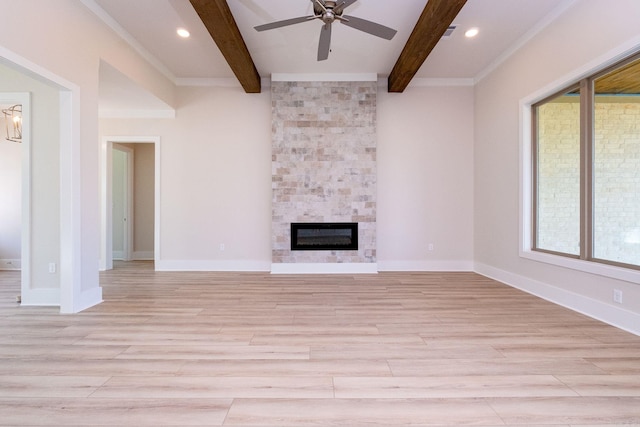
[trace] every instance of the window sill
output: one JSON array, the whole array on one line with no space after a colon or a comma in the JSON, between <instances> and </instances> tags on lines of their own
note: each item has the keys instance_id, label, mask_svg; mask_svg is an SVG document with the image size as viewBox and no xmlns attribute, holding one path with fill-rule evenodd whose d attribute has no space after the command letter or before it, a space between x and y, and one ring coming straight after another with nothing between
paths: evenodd
<instances>
[{"instance_id":1,"label":"window sill","mask_svg":"<svg viewBox=\"0 0 640 427\"><path fill-rule=\"evenodd\" d=\"M521 250L519 255L523 258L535 261L571 269L610 278L630 282L636 284L640 284L640 271L630 269L571 258L545 253L528 250Z\"/></svg>"}]
</instances>

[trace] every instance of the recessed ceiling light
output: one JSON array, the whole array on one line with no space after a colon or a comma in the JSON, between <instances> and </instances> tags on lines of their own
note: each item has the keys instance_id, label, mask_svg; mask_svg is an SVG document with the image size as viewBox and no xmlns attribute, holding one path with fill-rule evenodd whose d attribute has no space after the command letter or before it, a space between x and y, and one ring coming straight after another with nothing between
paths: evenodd
<instances>
[{"instance_id":1,"label":"recessed ceiling light","mask_svg":"<svg viewBox=\"0 0 640 427\"><path fill-rule=\"evenodd\" d=\"M477 36L479 32L478 28L471 28L465 32L465 36L468 38L471 38Z\"/></svg>"},{"instance_id":2,"label":"recessed ceiling light","mask_svg":"<svg viewBox=\"0 0 640 427\"><path fill-rule=\"evenodd\" d=\"M184 28L178 28L177 31L176 31L179 36L183 38L188 38L190 35L189 31Z\"/></svg>"}]
</instances>

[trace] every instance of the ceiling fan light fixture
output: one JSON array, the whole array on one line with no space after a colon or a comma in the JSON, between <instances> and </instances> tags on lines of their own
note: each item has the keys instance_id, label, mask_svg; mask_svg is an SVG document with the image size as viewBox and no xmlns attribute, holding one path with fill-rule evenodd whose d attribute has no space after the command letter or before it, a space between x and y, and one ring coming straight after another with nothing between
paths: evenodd
<instances>
[{"instance_id":1,"label":"ceiling fan light fixture","mask_svg":"<svg viewBox=\"0 0 640 427\"><path fill-rule=\"evenodd\" d=\"M180 28L177 28L176 33L182 38L186 38L190 37L190 32L186 29L182 27L178 27Z\"/></svg>"},{"instance_id":2,"label":"ceiling fan light fixture","mask_svg":"<svg viewBox=\"0 0 640 427\"><path fill-rule=\"evenodd\" d=\"M465 33L465 37L470 38L476 37L479 33L479 29L475 27L468 29Z\"/></svg>"}]
</instances>

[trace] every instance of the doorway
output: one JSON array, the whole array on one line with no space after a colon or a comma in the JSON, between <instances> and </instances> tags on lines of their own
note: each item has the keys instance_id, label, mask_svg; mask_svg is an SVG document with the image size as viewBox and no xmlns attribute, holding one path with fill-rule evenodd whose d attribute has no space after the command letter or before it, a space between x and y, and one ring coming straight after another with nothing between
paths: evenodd
<instances>
[{"instance_id":1,"label":"doorway","mask_svg":"<svg viewBox=\"0 0 640 427\"><path fill-rule=\"evenodd\" d=\"M134 229L135 225L134 208L134 202L135 194L138 190L135 184L135 178L134 174L141 171L134 171L135 159L135 150L127 145L113 143L112 148L112 255L113 260L131 261L132 257L132 252L134 244Z\"/></svg>"},{"instance_id":2,"label":"doorway","mask_svg":"<svg viewBox=\"0 0 640 427\"><path fill-rule=\"evenodd\" d=\"M88 216L96 194L80 184L85 174L82 167L81 116L81 95L79 86L5 48L0 45L0 66L3 76L0 80L4 90L24 90L23 99L16 99L22 106L22 133L23 157L22 182L21 291L22 305L59 306L61 313L76 313L101 302L102 295L91 247L96 240L92 230L82 230L83 222ZM49 144L34 144L30 138L32 126L42 136L51 135L50 140L45 137L37 141L48 140ZM26 109L32 101L39 108ZM83 253L84 246L90 250ZM91 154L90 144L86 148Z\"/></svg>"},{"instance_id":3,"label":"doorway","mask_svg":"<svg viewBox=\"0 0 640 427\"><path fill-rule=\"evenodd\" d=\"M31 196L30 185L30 95L27 91L19 93L0 93L0 132L1 138L0 145L0 194L3 194L2 206L0 206L0 232L2 236L0 250L0 269L7 270L20 270L21 295L20 300L25 292L29 293L27 300L31 298L30 289L30 230L29 226L31 219L30 202ZM13 121L6 112L12 110L18 105L20 112ZM12 135L11 128L18 122L20 130L19 140Z\"/></svg>"},{"instance_id":4,"label":"doorway","mask_svg":"<svg viewBox=\"0 0 640 427\"><path fill-rule=\"evenodd\" d=\"M102 223L101 270L109 270L114 268L114 260L130 261L134 260L155 262L159 258L160 238L160 217L159 213L160 199L160 181L159 176L160 154L160 137L104 137L102 150L103 158L102 187L103 195Z\"/></svg>"}]
</instances>

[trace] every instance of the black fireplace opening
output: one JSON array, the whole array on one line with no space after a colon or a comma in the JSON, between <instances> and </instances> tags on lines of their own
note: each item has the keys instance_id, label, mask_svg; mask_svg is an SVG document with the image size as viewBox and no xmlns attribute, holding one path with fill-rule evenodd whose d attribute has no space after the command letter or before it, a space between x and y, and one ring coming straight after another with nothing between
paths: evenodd
<instances>
[{"instance_id":1,"label":"black fireplace opening","mask_svg":"<svg viewBox=\"0 0 640 427\"><path fill-rule=\"evenodd\" d=\"M310 250L358 250L358 223L291 223L291 251Z\"/></svg>"}]
</instances>

